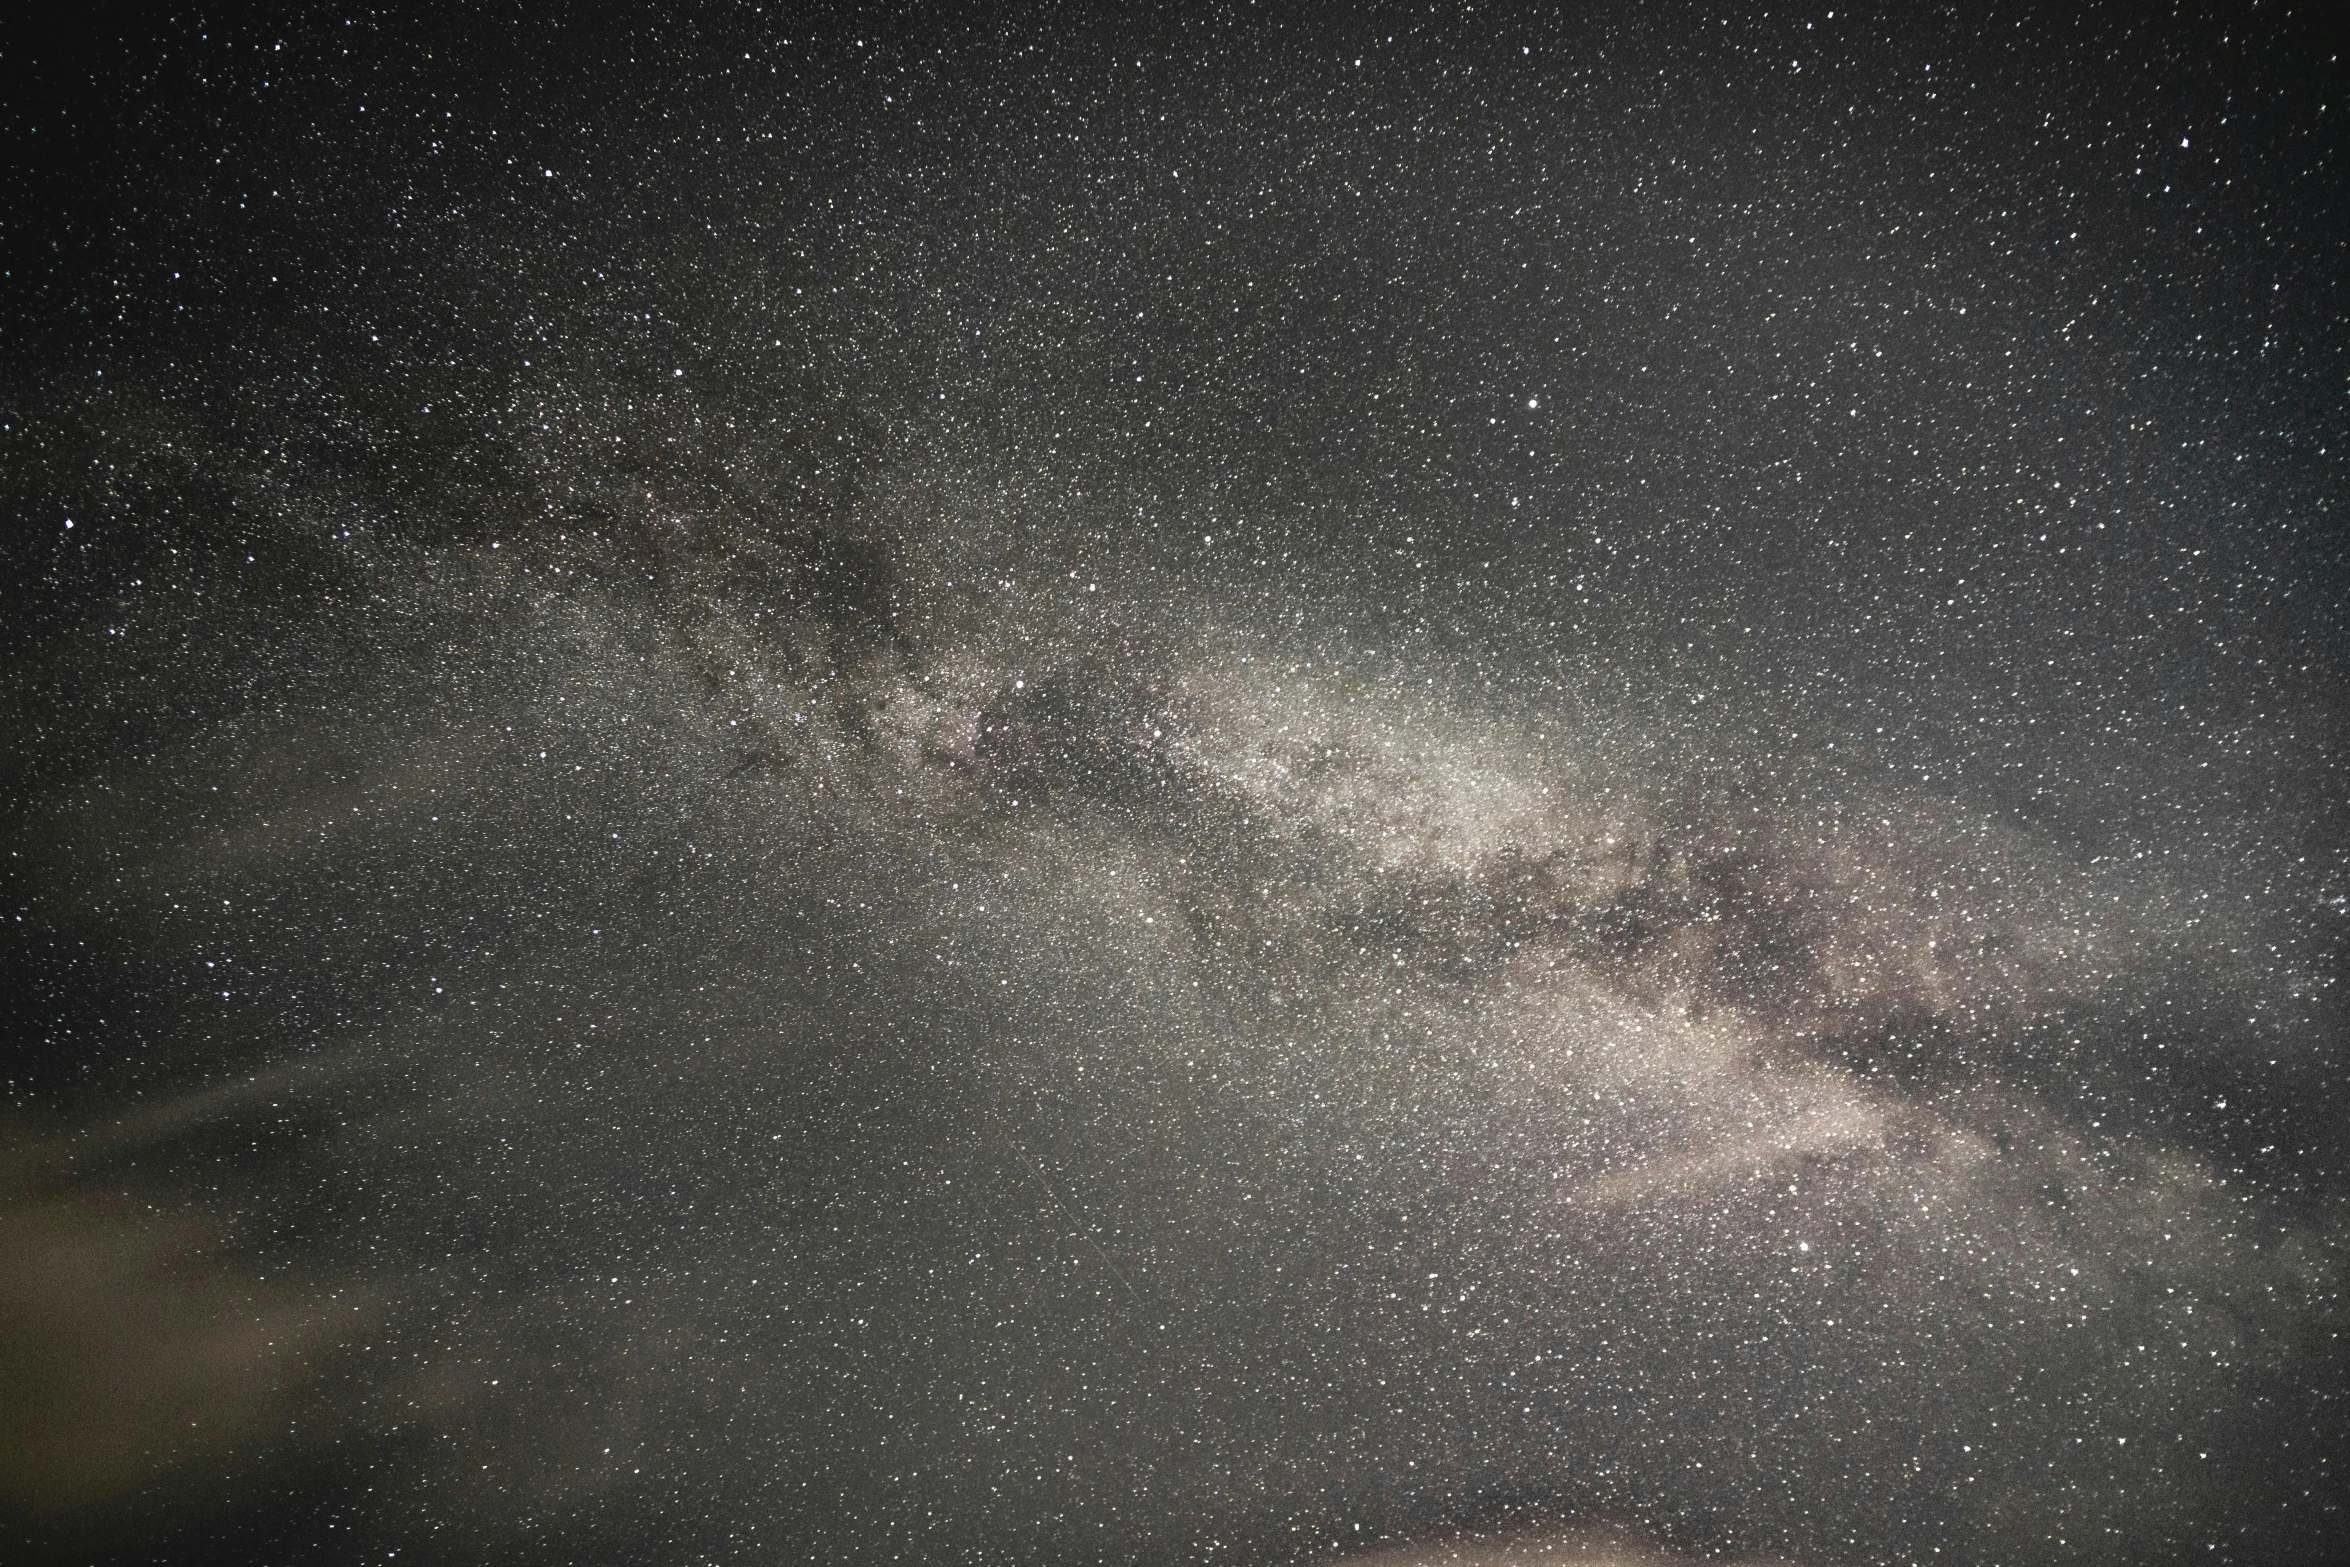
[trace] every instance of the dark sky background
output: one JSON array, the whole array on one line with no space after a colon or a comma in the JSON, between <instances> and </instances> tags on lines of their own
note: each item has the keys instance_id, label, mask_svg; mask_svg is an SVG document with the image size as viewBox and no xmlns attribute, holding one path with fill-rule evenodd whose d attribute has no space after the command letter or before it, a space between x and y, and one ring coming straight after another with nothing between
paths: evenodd
<instances>
[{"instance_id":1,"label":"dark sky background","mask_svg":"<svg viewBox=\"0 0 2350 1567\"><path fill-rule=\"evenodd\" d=\"M2248 1562L2316 1561L2343 1531L2350 1162L2350 603L2350 261L2340 40L2292 8L1683 6L836 10L76 13L0 39L1 809L0 1556L74 1562Z\"/></svg>"}]
</instances>

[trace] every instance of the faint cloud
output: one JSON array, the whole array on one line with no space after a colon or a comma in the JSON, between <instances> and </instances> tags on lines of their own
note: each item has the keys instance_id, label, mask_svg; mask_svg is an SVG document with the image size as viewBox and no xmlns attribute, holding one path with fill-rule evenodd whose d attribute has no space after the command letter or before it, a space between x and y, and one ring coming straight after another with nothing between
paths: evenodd
<instances>
[{"instance_id":1,"label":"faint cloud","mask_svg":"<svg viewBox=\"0 0 2350 1567\"><path fill-rule=\"evenodd\" d=\"M224 1253L224 1234L214 1221L191 1207L145 1203L122 1193L76 1189L65 1144L0 1126L0 1511L33 1517L119 1500L189 1461L263 1443L282 1427L318 1354L344 1335L330 1304L239 1271Z\"/></svg>"}]
</instances>

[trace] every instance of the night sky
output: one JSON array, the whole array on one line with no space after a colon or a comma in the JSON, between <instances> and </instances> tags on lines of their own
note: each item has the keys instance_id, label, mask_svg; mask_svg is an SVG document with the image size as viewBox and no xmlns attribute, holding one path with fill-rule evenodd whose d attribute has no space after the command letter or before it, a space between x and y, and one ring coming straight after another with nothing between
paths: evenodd
<instances>
[{"instance_id":1,"label":"night sky","mask_svg":"<svg viewBox=\"0 0 2350 1567\"><path fill-rule=\"evenodd\" d=\"M56 1563L1987 1563L2304 1562L2350 1530L2350 986L2350 80L2324 27L2275 3L2237 8L1473 6L179 12L123 22L73 6L0 36L0 1463L0 1557Z\"/></svg>"}]
</instances>

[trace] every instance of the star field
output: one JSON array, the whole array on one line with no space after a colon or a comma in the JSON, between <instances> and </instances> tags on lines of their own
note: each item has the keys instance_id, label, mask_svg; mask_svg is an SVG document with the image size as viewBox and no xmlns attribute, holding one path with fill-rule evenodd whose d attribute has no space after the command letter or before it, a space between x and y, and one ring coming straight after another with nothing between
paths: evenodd
<instances>
[{"instance_id":1,"label":"star field","mask_svg":"<svg viewBox=\"0 0 2350 1567\"><path fill-rule=\"evenodd\" d=\"M206 15L9 43L0 436L8 593L0 943L15 1014L0 1078L0 1553L65 1562L1987 1562L2316 1561L2341 1528L2350 822L2345 810L2343 71L2317 25L2274 5L2183 16L1836 8L1206 8L989 14L742 6L637 17Z\"/></svg>"}]
</instances>

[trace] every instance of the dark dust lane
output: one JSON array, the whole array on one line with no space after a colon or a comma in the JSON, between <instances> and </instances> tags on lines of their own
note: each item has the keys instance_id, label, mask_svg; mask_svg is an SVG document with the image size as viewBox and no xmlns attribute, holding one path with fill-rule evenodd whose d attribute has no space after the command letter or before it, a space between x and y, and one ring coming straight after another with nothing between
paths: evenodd
<instances>
[{"instance_id":1,"label":"dark dust lane","mask_svg":"<svg viewBox=\"0 0 2350 1567\"><path fill-rule=\"evenodd\" d=\"M1626 8L931 15L738 7L687 17L201 17L8 42L1 394L7 1104L0 1111L0 1556L52 1562L2253 1562L2320 1559L2341 1522L2350 822L2345 810L2343 75L2299 20Z\"/></svg>"}]
</instances>

